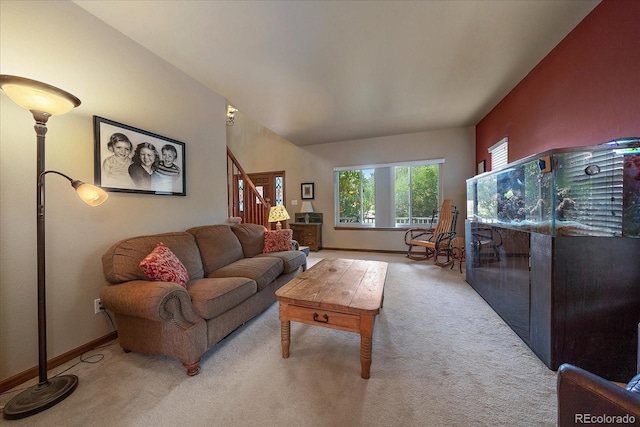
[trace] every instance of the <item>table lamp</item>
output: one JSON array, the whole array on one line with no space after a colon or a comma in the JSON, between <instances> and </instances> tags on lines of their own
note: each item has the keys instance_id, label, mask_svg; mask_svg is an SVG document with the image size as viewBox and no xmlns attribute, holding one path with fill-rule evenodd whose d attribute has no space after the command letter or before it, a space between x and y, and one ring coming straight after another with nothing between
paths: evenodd
<instances>
[{"instance_id":1,"label":"table lamp","mask_svg":"<svg viewBox=\"0 0 640 427\"><path fill-rule=\"evenodd\" d=\"M269 213L268 222L276 222L276 229L279 230L283 228L280 221L284 221L290 219L290 217L284 205L279 205L271 207Z\"/></svg>"},{"instance_id":2,"label":"table lamp","mask_svg":"<svg viewBox=\"0 0 640 427\"><path fill-rule=\"evenodd\" d=\"M304 221L308 224L310 220L310 215L308 214L313 212L313 207L311 202L307 201L303 201L302 203L300 213L305 213L304 217Z\"/></svg>"}]
</instances>

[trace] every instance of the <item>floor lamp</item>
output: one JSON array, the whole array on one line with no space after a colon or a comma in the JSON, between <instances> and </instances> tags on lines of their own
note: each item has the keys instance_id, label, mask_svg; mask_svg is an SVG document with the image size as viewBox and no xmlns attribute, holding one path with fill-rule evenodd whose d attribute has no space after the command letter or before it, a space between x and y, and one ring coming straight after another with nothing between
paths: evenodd
<instances>
[{"instance_id":1,"label":"floor lamp","mask_svg":"<svg viewBox=\"0 0 640 427\"><path fill-rule=\"evenodd\" d=\"M0 75L0 87L12 101L31 112L36 122L35 127L37 138L37 237L38 321L39 375L39 383L25 390L10 400L3 408L4 418L9 419L18 419L27 417L48 409L68 397L77 387L78 377L74 375L62 375L49 379L47 375L46 311L45 239L45 175L51 173L59 175L69 180L83 201L92 206L97 206L106 200L108 196L104 190L71 178L57 171L45 171L45 135L47 131L46 123L50 116L64 114L81 104L80 100L71 94L52 86L36 81L16 76Z\"/></svg>"}]
</instances>

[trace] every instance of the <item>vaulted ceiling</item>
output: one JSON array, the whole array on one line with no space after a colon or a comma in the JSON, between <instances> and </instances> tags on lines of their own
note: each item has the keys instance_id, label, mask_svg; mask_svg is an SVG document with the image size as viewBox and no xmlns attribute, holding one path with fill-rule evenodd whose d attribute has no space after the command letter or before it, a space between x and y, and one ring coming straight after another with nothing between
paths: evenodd
<instances>
[{"instance_id":1,"label":"vaulted ceiling","mask_svg":"<svg viewBox=\"0 0 640 427\"><path fill-rule=\"evenodd\" d=\"M97 1L75 0L75 3L222 96L248 116L295 144L303 145L475 125L565 37L600 1L588 0L335 1L148 1Z\"/></svg>"}]
</instances>

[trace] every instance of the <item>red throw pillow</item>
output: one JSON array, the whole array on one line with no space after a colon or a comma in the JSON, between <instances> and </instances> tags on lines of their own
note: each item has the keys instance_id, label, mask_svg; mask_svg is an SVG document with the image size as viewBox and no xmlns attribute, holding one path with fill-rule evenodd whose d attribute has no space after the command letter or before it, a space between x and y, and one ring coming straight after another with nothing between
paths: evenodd
<instances>
[{"instance_id":1,"label":"red throw pillow","mask_svg":"<svg viewBox=\"0 0 640 427\"><path fill-rule=\"evenodd\" d=\"M292 244L293 230L289 229L283 229L279 230L269 230L265 231L264 246L263 253L276 252L283 251L287 251L292 249Z\"/></svg>"},{"instance_id":2,"label":"red throw pillow","mask_svg":"<svg viewBox=\"0 0 640 427\"><path fill-rule=\"evenodd\" d=\"M170 249L160 242L153 251L142 260L139 265L140 267L150 280L159 281L174 282L186 288L186 284L189 280L189 275L187 269L183 264Z\"/></svg>"}]
</instances>

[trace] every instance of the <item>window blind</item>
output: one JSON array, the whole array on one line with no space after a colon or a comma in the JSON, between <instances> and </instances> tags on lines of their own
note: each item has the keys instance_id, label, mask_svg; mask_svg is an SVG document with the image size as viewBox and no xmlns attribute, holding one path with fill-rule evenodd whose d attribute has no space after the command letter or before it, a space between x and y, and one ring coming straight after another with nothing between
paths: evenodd
<instances>
[{"instance_id":1,"label":"window blind","mask_svg":"<svg viewBox=\"0 0 640 427\"><path fill-rule=\"evenodd\" d=\"M488 150L491 156L491 170L495 170L503 166L507 165L508 161L508 137L505 137L497 143L492 146Z\"/></svg>"},{"instance_id":2,"label":"window blind","mask_svg":"<svg viewBox=\"0 0 640 427\"><path fill-rule=\"evenodd\" d=\"M557 188L570 187L570 197L575 199L577 203L577 214L576 221L599 230L608 235L622 236L623 196L623 175L624 159L623 155L609 151L596 152L586 156L582 153L572 153L566 154L562 172L558 175ZM586 173L586 167L595 164L599 169L599 173L591 175Z\"/></svg>"}]
</instances>

